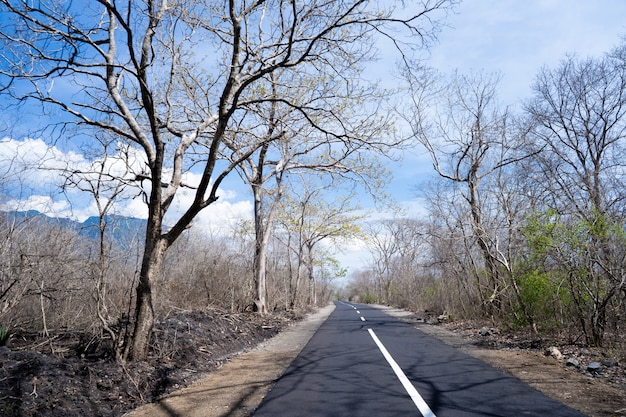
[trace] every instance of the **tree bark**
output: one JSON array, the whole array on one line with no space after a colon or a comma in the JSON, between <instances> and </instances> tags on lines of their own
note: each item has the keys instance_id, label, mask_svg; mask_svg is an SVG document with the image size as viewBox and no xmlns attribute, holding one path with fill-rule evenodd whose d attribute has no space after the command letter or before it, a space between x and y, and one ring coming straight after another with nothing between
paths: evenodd
<instances>
[{"instance_id":1,"label":"tree bark","mask_svg":"<svg viewBox=\"0 0 626 417\"><path fill-rule=\"evenodd\" d=\"M313 247L309 244L307 244L308 255L306 264L307 264L308 275L309 283L309 297L308 301L309 305L314 305L317 303L316 290L314 271Z\"/></svg>"},{"instance_id":2,"label":"tree bark","mask_svg":"<svg viewBox=\"0 0 626 417\"><path fill-rule=\"evenodd\" d=\"M254 203L255 238L254 271L256 294L256 299L255 301L256 311L264 315L267 311L267 296L266 281L267 259L267 248L268 246L277 205L282 196L282 173L276 173L277 191L264 220L263 199L262 197L264 181L263 176L263 171L267 146L264 146L261 150L259 163L256 169L256 175L251 182L253 193Z\"/></svg>"},{"instance_id":3,"label":"tree bark","mask_svg":"<svg viewBox=\"0 0 626 417\"><path fill-rule=\"evenodd\" d=\"M297 256L297 264L294 272L293 263L291 259L291 254L289 253L291 250L290 242L292 241L290 237L287 245L288 253L289 274L290 278L289 287L289 308L292 309L295 307L300 282L301 274L301 267L302 261L301 248Z\"/></svg>"},{"instance_id":4,"label":"tree bark","mask_svg":"<svg viewBox=\"0 0 626 417\"><path fill-rule=\"evenodd\" d=\"M136 299L134 323L132 335L126 350L126 357L130 360L145 360L149 353L152 330L155 318L152 300L153 298L152 293L153 285L159 273L164 255L167 248L167 241L160 237L152 238L147 237L139 280L136 290Z\"/></svg>"},{"instance_id":5,"label":"tree bark","mask_svg":"<svg viewBox=\"0 0 626 417\"><path fill-rule=\"evenodd\" d=\"M253 185L254 203L255 235L255 243L254 266L253 266L255 277L256 296L255 305L256 311L261 314L267 313L266 298L267 291L266 288L266 262L267 246L269 239L269 228L263 226L262 209L262 198L261 194L262 190L260 186Z\"/></svg>"}]
</instances>

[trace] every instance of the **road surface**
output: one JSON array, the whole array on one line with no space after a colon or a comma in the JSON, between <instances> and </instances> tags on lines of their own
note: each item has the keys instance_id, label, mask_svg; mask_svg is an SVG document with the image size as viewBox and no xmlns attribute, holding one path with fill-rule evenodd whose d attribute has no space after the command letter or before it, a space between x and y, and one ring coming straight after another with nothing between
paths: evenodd
<instances>
[{"instance_id":1,"label":"road surface","mask_svg":"<svg viewBox=\"0 0 626 417\"><path fill-rule=\"evenodd\" d=\"M335 310L323 324L268 394L255 413L253 417L298 416L334 417L343 416L357 417L414 416L434 417L495 416L527 416L580 417L584 415L544 395L518 380L413 328L408 324L370 306L338 302Z\"/></svg>"}]
</instances>

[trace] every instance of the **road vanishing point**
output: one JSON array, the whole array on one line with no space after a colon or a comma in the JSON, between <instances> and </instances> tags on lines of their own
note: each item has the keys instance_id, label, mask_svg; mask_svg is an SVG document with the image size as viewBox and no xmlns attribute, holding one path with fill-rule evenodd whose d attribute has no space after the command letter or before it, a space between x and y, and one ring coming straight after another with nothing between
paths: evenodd
<instances>
[{"instance_id":1,"label":"road vanishing point","mask_svg":"<svg viewBox=\"0 0 626 417\"><path fill-rule=\"evenodd\" d=\"M337 301L335 310L322 325L272 388L255 412L253 417L295 416L337 417L341 416L360 417L414 416L433 417L498 416L512 416L585 417L581 413L550 398L513 377L428 335L374 307Z\"/></svg>"}]
</instances>

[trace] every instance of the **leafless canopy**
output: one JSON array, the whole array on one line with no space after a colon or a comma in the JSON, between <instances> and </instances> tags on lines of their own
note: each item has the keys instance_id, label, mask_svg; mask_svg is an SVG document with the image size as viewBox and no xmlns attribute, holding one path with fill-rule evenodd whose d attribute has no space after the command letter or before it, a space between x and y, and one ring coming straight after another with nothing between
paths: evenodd
<instances>
[{"instance_id":1,"label":"leafless canopy","mask_svg":"<svg viewBox=\"0 0 626 417\"><path fill-rule=\"evenodd\" d=\"M60 0L0 0L2 23L0 34L3 50L0 60L0 90L26 106L37 103L45 111L59 111L59 123L87 129L79 131L88 136L91 128L103 129L140 149L145 155L145 172L137 177L148 181L148 215L145 250L137 293L137 304L131 357L145 357L152 325L151 286L164 254L200 211L216 201L219 184L246 158L278 136L247 135L249 141L232 134L243 122L257 104L273 100L299 113L303 121L321 135L347 143L354 139L354 124L345 122L336 105L355 106L349 99L363 66L375 56L374 37L387 37L409 60L412 46L422 47L435 31L437 12L453 5L453 0L426 0L403 4L403 9L364 0L316 0L304 2L293 0L194 0L182 2L164 0L67 2ZM194 174L193 199L165 231L162 223L189 172ZM281 96L272 96L267 88L270 75L281 70L290 74L282 78ZM312 93L307 101L299 100L299 87L306 85ZM328 97L325 82L346 86Z\"/></svg>"}]
</instances>

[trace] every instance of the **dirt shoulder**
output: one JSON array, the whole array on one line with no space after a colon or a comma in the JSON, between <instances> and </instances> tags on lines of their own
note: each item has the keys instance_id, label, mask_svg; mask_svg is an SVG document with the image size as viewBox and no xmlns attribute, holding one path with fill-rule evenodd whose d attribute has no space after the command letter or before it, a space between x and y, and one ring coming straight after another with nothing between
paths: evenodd
<instances>
[{"instance_id":1,"label":"dirt shoulder","mask_svg":"<svg viewBox=\"0 0 626 417\"><path fill-rule=\"evenodd\" d=\"M485 348L478 345L479 340L475 337L469 336L467 332L453 331L443 325L433 325L424 323L413 314L405 311L383 306L377 306L392 315L411 323L418 329L437 338L445 343L458 349L512 375L545 394L563 403L592 417L626 416L626 391L623 385L608 382L600 378L587 376L568 367L562 359L561 361L534 350L517 347L496 349Z\"/></svg>"},{"instance_id":2,"label":"dirt shoulder","mask_svg":"<svg viewBox=\"0 0 626 417\"><path fill-rule=\"evenodd\" d=\"M190 417L242 417L251 415L276 379L283 373L317 329L335 308L330 305L298 322L251 351L237 356L207 377L189 387L168 395L156 403L144 406L127 415L127 417L169 417L173 416ZM618 384L611 384L600 378L589 377L568 368L563 362L529 349L516 348L492 349L479 346L473 337L445 326L425 324L412 313L383 306L377 306L392 315L407 321L420 330L431 335L520 379L540 391L592 417L626 416L626 391Z\"/></svg>"},{"instance_id":3,"label":"dirt shoulder","mask_svg":"<svg viewBox=\"0 0 626 417\"><path fill-rule=\"evenodd\" d=\"M128 417L170 417L174 416L189 417L241 417L250 415L258 406L275 380L279 378L320 326L334 309L334 305L329 305L310 315L250 351L239 355L228 362L205 378L188 387L168 395L155 403L146 405L126 415Z\"/></svg>"}]
</instances>

